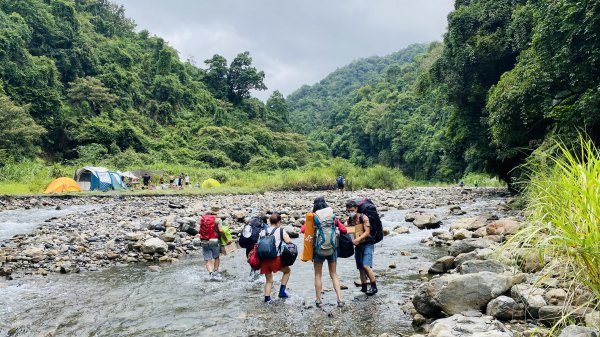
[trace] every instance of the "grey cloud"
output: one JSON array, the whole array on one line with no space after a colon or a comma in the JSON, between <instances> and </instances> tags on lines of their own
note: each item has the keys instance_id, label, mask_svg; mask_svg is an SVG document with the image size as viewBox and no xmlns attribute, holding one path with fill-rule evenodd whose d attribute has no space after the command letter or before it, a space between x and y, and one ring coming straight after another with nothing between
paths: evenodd
<instances>
[{"instance_id":1,"label":"grey cloud","mask_svg":"<svg viewBox=\"0 0 600 337\"><path fill-rule=\"evenodd\" d=\"M127 15L135 20L139 29L147 29L152 33L164 38L179 51L183 59L193 58L199 66L204 66L203 61L215 54L223 55L229 60L242 51L249 50L257 68L266 71L268 92L256 93L257 98L266 99L272 91L277 89L287 95L302 85L315 83L332 71L358 58L392 53L412 43L440 40L446 26L446 17L453 7L453 0L299 0L295 1L277 0L199 0L114 0L125 6Z\"/></svg>"}]
</instances>

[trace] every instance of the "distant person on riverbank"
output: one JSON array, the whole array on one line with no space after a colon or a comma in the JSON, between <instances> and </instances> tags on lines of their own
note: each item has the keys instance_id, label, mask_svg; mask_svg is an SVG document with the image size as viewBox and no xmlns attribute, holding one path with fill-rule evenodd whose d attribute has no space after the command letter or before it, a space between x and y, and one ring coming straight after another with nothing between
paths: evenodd
<instances>
[{"instance_id":1,"label":"distant person on riverbank","mask_svg":"<svg viewBox=\"0 0 600 337\"><path fill-rule=\"evenodd\" d=\"M464 181L461 180L459 183L459 187L462 188L464 187Z\"/></svg>"},{"instance_id":2,"label":"distant person on riverbank","mask_svg":"<svg viewBox=\"0 0 600 337\"><path fill-rule=\"evenodd\" d=\"M274 239L275 248L278 252L276 258L262 259L261 268L261 274L264 274L266 279L264 289L264 302L268 304L271 300L271 291L273 284L273 274L281 271L283 275L281 280L281 284L278 296L280 298L287 298L289 297L286 291L287 284L291 274L291 268L288 266L284 267L282 266L279 248L282 237L285 243L290 243L291 241L289 236L283 228L281 228L281 216L274 212L269 219L270 227L260 232L260 237L261 239L271 235Z\"/></svg>"},{"instance_id":3,"label":"distant person on riverbank","mask_svg":"<svg viewBox=\"0 0 600 337\"><path fill-rule=\"evenodd\" d=\"M190 177L189 175L185 175L184 182L185 180L185 185L186 187L190 187Z\"/></svg>"},{"instance_id":4,"label":"distant person on riverbank","mask_svg":"<svg viewBox=\"0 0 600 337\"><path fill-rule=\"evenodd\" d=\"M149 174L148 173L144 173L143 177L142 175L143 184L146 189L149 187L149 183L151 178Z\"/></svg>"},{"instance_id":5,"label":"distant person on riverbank","mask_svg":"<svg viewBox=\"0 0 600 337\"><path fill-rule=\"evenodd\" d=\"M208 211L200 218L200 228L199 235L203 252L203 258L205 262L205 267L208 272L211 279L218 280L222 279L219 273L220 261L220 248L219 237L225 233L221 227L222 220L216 216L213 212Z\"/></svg>"},{"instance_id":6,"label":"distant person on riverbank","mask_svg":"<svg viewBox=\"0 0 600 337\"><path fill-rule=\"evenodd\" d=\"M316 299L315 304L318 308L322 307L321 297L322 291L322 272L324 261L327 261L329 273L337 298L337 303L338 307L345 306L342 297L340 283L336 270L337 260L337 232L338 228L341 233L347 233L347 230L341 222L336 219L332 209L328 205L323 197L319 197L314 200L312 212L314 215L314 221L316 229L313 241L313 252L314 279Z\"/></svg>"},{"instance_id":7,"label":"distant person on riverbank","mask_svg":"<svg viewBox=\"0 0 600 337\"><path fill-rule=\"evenodd\" d=\"M349 200L346 204L346 210L348 214L347 226L358 226L362 227L362 233L358 232L354 235L358 235L353 241L355 248L355 257L357 269L359 270L361 283L361 292L365 292L367 296L375 295L378 291L376 284L375 274L372 269L373 265L374 245L374 241L370 234L371 233L369 219L365 214L358 213L358 206L355 200ZM370 288L367 290L367 277L369 278L370 284Z\"/></svg>"},{"instance_id":8,"label":"distant person on riverbank","mask_svg":"<svg viewBox=\"0 0 600 337\"><path fill-rule=\"evenodd\" d=\"M343 192L345 183L344 177L340 175L340 176L337 177L336 180L338 191Z\"/></svg>"}]
</instances>

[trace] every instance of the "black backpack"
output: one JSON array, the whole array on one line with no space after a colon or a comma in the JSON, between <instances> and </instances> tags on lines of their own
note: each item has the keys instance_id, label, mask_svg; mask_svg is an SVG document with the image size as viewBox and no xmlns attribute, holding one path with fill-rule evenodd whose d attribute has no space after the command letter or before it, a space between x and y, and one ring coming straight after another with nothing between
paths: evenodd
<instances>
[{"instance_id":1,"label":"black backpack","mask_svg":"<svg viewBox=\"0 0 600 337\"><path fill-rule=\"evenodd\" d=\"M344 178L342 176L338 176L336 180L337 184L340 185L344 184Z\"/></svg>"},{"instance_id":2,"label":"black backpack","mask_svg":"<svg viewBox=\"0 0 600 337\"><path fill-rule=\"evenodd\" d=\"M258 241L261 230L269 228L262 221L261 217L253 217L249 222L249 223L244 226L242 232L241 232L238 240L240 247L245 248L253 248Z\"/></svg>"},{"instance_id":3,"label":"black backpack","mask_svg":"<svg viewBox=\"0 0 600 337\"><path fill-rule=\"evenodd\" d=\"M382 223L377 211L376 207L372 201L367 198L362 199L357 199L356 202L358 206L358 213L366 215L368 217L371 231L370 235L374 242L374 243L378 243L382 241L383 237L383 232Z\"/></svg>"}]
</instances>

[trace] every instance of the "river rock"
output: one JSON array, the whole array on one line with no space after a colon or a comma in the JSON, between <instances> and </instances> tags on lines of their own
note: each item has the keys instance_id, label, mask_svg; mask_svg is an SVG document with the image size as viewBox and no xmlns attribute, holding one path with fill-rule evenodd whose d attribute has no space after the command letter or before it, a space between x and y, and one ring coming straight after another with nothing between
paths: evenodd
<instances>
[{"instance_id":1,"label":"river rock","mask_svg":"<svg viewBox=\"0 0 600 337\"><path fill-rule=\"evenodd\" d=\"M394 229L394 232L398 234L406 234L410 232L409 228L407 227L402 226Z\"/></svg>"},{"instance_id":2,"label":"river rock","mask_svg":"<svg viewBox=\"0 0 600 337\"><path fill-rule=\"evenodd\" d=\"M473 252L466 253L462 253L460 254L455 257L455 266L458 267L467 261L477 259L477 251L471 251Z\"/></svg>"},{"instance_id":3,"label":"river rock","mask_svg":"<svg viewBox=\"0 0 600 337\"><path fill-rule=\"evenodd\" d=\"M126 235L124 236L125 240L132 241L138 241L143 240L145 235L143 233L137 232L129 232L124 234Z\"/></svg>"},{"instance_id":4,"label":"river rock","mask_svg":"<svg viewBox=\"0 0 600 337\"><path fill-rule=\"evenodd\" d=\"M453 239L456 240L461 240L465 239L472 238L473 234L472 232L466 229L460 229L453 232Z\"/></svg>"},{"instance_id":5,"label":"river rock","mask_svg":"<svg viewBox=\"0 0 600 337\"><path fill-rule=\"evenodd\" d=\"M419 287L417 293L413 298L413 303L417 311L427 317L433 317L439 315L440 311L448 315L452 315L471 310L483 310L491 300L501 295L510 289L513 284L513 280L510 276L485 272L480 273L461 275L454 274L441 276L433 279Z\"/></svg>"},{"instance_id":6,"label":"river rock","mask_svg":"<svg viewBox=\"0 0 600 337\"><path fill-rule=\"evenodd\" d=\"M505 271L505 267L500 263L496 261L492 260L471 260L463 263L458 267L460 274L467 274L476 273L484 271L495 273L501 273Z\"/></svg>"},{"instance_id":7,"label":"river rock","mask_svg":"<svg viewBox=\"0 0 600 337\"><path fill-rule=\"evenodd\" d=\"M430 214L417 214L414 218L413 223L417 228L422 229L431 229L440 227L441 223L443 222L434 215Z\"/></svg>"},{"instance_id":8,"label":"river rock","mask_svg":"<svg viewBox=\"0 0 600 337\"><path fill-rule=\"evenodd\" d=\"M509 219L501 219L494 222L486 226L486 231L488 235L512 235L517 233L521 226L519 222Z\"/></svg>"},{"instance_id":9,"label":"river rock","mask_svg":"<svg viewBox=\"0 0 600 337\"><path fill-rule=\"evenodd\" d=\"M166 253L168 249L168 245L162 240L158 238L151 238L149 239L148 239L142 244L141 251L146 254L159 253Z\"/></svg>"},{"instance_id":10,"label":"river rock","mask_svg":"<svg viewBox=\"0 0 600 337\"><path fill-rule=\"evenodd\" d=\"M297 238L300 236L300 232L299 228L292 226L283 226L284 229L293 240L293 238Z\"/></svg>"},{"instance_id":11,"label":"river rock","mask_svg":"<svg viewBox=\"0 0 600 337\"><path fill-rule=\"evenodd\" d=\"M486 314L494 317L498 319L502 320L525 319L525 313L523 304L516 302L513 298L506 296L499 296L488 303L486 310Z\"/></svg>"},{"instance_id":12,"label":"river rock","mask_svg":"<svg viewBox=\"0 0 600 337\"><path fill-rule=\"evenodd\" d=\"M25 255L25 256L36 259L37 258L41 258L42 255L44 251L42 248L36 247L32 247L27 249L23 252Z\"/></svg>"},{"instance_id":13,"label":"river rock","mask_svg":"<svg viewBox=\"0 0 600 337\"><path fill-rule=\"evenodd\" d=\"M557 288L559 289L551 289L546 292L543 296L547 303L553 305L563 305L567 296L567 292L563 289Z\"/></svg>"},{"instance_id":14,"label":"river rock","mask_svg":"<svg viewBox=\"0 0 600 337\"><path fill-rule=\"evenodd\" d=\"M428 272L430 274L442 274L447 272L455 267L454 260L456 259L452 256L445 256L435 261L434 263L430 268Z\"/></svg>"},{"instance_id":15,"label":"river rock","mask_svg":"<svg viewBox=\"0 0 600 337\"><path fill-rule=\"evenodd\" d=\"M596 327L600 326L600 312L595 310L585 315L585 323L587 327Z\"/></svg>"},{"instance_id":16,"label":"river rock","mask_svg":"<svg viewBox=\"0 0 600 337\"><path fill-rule=\"evenodd\" d=\"M232 213L233 218L239 222L243 222L246 218L248 216L248 212L244 210L237 210Z\"/></svg>"},{"instance_id":17,"label":"river rock","mask_svg":"<svg viewBox=\"0 0 600 337\"><path fill-rule=\"evenodd\" d=\"M486 226L487 218L483 216L477 216L479 217L465 218L459 219L450 225L450 231L455 231L461 229L465 229L470 231L474 231L482 227Z\"/></svg>"},{"instance_id":18,"label":"river rock","mask_svg":"<svg viewBox=\"0 0 600 337\"><path fill-rule=\"evenodd\" d=\"M591 328L574 325L570 325L563 329L559 337L598 337L598 329L596 328Z\"/></svg>"},{"instance_id":19,"label":"river rock","mask_svg":"<svg viewBox=\"0 0 600 337\"><path fill-rule=\"evenodd\" d=\"M174 242L177 234L177 229L174 227L168 227L164 233L160 235L160 239L164 241L165 242Z\"/></svg>"},{"instance_id":20,"label":"river rock","mask_svg":"<svg viewBox=\"0 0 600 337\"><path fill-rule=\"evenodd\" d=\"M467 239L453 242L449 249L449 254L453 256L457 256L463 253L468 253L477 249L489 248L491 244L488 240L480 238L473 238L471 239Z\"/></svg>"},{"instance_id":21,"label":"river rock","mask_svg":"<svg viewBox=\"0 0 600 337\"><path fill-rule=\"evenodd\" d=\"M539 309L547 304L543 296L544 294L544 290L536 287L524 284L517 284L511 288L511 297L517 301L524 303L527 314L534 318L539 318Z\"/></svg>"},{"instance_id":22,"label":"river rock","mask_svg":"<svg viewBox=\"0 0 600 337\"><path fill-rule=\"evenodd\" d=\"M585 318L585 308L577 308L570 306L544 306L538 309L538 320L539 322L548 326L552 326L564 317L564 316L568 316L570 321L583 322Z\"/></svg>"},{"instance_id":23,"label":"river rock","mask_svg":"<svg viewBox=\"0 0 600 337\"><path fill-rule=\"evenodd\" d=\"M147 227L150 230L155 230L162 231L166 230L167 219L165 218L159 218L161 219L157 219L151 222L150 223Z\"/></svg>"},{"instance_id":24,"label":"river rock","mask_svg":"<svg viewBox=\"0 0 600 337\"><path fill-rule=\"evenodd\" d=\"M516 335L508 329L500 322L490 316L476 317L468 317L458 314L450 317L438 320L433 323L428 336L431 337L513 337Z\"/></svg>"}]
</instances>

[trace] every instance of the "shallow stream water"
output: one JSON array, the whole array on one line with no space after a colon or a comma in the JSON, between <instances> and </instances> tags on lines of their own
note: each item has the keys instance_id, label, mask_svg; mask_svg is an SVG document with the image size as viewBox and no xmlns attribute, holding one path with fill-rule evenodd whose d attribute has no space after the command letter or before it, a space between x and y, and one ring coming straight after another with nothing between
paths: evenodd
<instances>
[{"instance_id":1,"label":"shallow stream water","mask_svg":"<svg viewBox=\"0 0 600 337\"><path fill-rule=\"evenodd\" d=\"M221 282L209 281L199 256L186 258L170 265L160 264L161 272L152 272L147 265L129 265L88 273L27 278L8 281L0 290L0 336L307 336L378 336L383 333L402 336L414 334L410 316L402 313L400 304L410 297L419 278L418 270L427 270L435 259L445 254L445 249L427 247L419 242L431 234L430 230L419 230L404 221L405 211L389 211L383 216L384 227L410 226L410 234L387 236L375 249L374 268L378 276L379 294L367 299L353 284L358 275L353 258L338 260L338 272L342 283L349 288L342 291L346 306L338 309L328 273L324 267L323 284L326 291L322 298L325 305L323 309L314 308L313 263L295 262L288 288L292 298L276 301L269 305L262 304L262 280L248 282L249 269L242 249L222 258L222 269L225 279ZM461 205L469 217L480 213L493 213L501 199L486 199L471 204ZM456 217L448 216L448 207L430 210L445 219L443 227L447 227ZM273 293L276 297L281 274L277 274ZM409 252L411 256L401 256L402 251ZM294 239L297 244L301 245L301 239ZM396 268L387 268L394 263Z\"/></svg>"}]
</instances>

